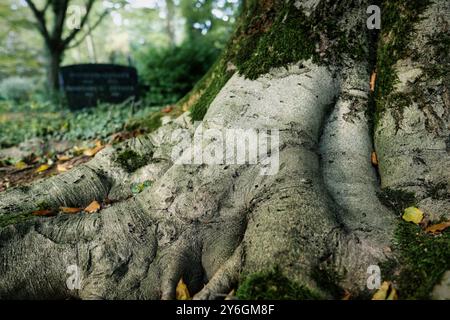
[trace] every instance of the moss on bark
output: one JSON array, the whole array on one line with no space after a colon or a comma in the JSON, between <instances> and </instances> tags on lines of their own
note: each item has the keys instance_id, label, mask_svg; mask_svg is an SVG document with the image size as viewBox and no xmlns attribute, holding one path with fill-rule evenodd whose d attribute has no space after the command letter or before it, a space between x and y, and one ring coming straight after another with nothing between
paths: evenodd
<instances>
[{"instance_id":1,"label":"moss on bark","mask_svg":"<svg viewBox=\"0 0 450 320\"><path fill-rule=\"evenodd\" d=\"M306 287L293 282L283 275L279 269L275 268L276 269L266 272L260 272L249 275L241 282L236 294L239 299L246 300L315 300L320 299L320 295Z\"/></svg>"}]
</instances>

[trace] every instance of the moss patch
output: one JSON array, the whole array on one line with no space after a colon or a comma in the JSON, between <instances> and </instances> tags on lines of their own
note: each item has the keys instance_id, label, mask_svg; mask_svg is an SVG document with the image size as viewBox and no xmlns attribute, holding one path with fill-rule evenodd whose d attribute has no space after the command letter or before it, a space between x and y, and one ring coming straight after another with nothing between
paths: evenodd
<instances>
[{"instance_id":1,"label":"moss patch","mask_svg":"<svg viewBox=\"0 0 450 320\"><path fill-rule=\"evenodd\" d=\"M205 115L210 105L223 87L233 74L233 71L227 71L226 63L226 59L222 56L211 69L194 88L192 92L183 99L179 104L183 105L193 98L196 100L191 102L190 111L191 117L193 121L201 121Z\"/></svg>"},{"instance_id":2,"label":"moss patch","mask_svg":"<svg viewBox=\"0 0 450 320\"><path fill-rule=\"evenodd\" d=\"M396 97L390 98L389 95L393 90L395 85L398 81L398 77L394 69L395 64L401 59L413 55L408 48L408 45L414 32L414 25L421 20L421 15L430 4L430 0L408 0L404 1L388 0L382 1L383 24L377 51L377 82L375 95L376 99L377 114L376 119L379 119L380 113L384 111L388 105L390 108L394 102L394 107L402 108L409 102L401 97L400 105L396 106L395 103Z\"/></svg>"},{"instance_id":3,"label":"moss patch","mask_svg":"<svg viewBox=\"0 0 450 320\"><path fill-rule=\"evenodd\" d=\"M242 75L250 79L255 79L268 72L273 68L284 67L289 64L312 58L317 63L325 64L330 63L337 65L345 55L358 60L368 55L367 39L358 31L358 27L349 27L341 23L342 17L356 7L354 1L347 0L337 6L332 2L324 0L319 3L313 14L308 17L299 9L295 5L296 1L272 0L246 0L241 7L242 13L237 24L236 30L225 51L210 71L178 105L190 105L191 116L194 121L202 120L209 106L220 91L236 70ZM194 97L194 103L187 103Z\"/></svg>"},{"instance_id":4,"label":"moss patch","mask_svg":"<svg viewBox=\"0 0 450 320\"><path fill-rule=\"evenodd\" d=\"M236 295L239 299L246 300L313 300L320 299L320 296L309 289L290 280L281 273L278 268L271 271L252 274L246 277L244 281L241 282L237 291Z\"/></svg>"},{"instance_id":5,"label":"moss patch","mask_svg":"<svg viewBox=\"0 0 450 320\"><path fill-rule=\"evenodd\" d=\"M326 1L321 1L310 16L306 16L301 8L296 8L296 1L254 0L247 1L241 25L237 32L236 43L233 60L237 66L240 73L251 79L256 79L259 75L267 73L271 68L283 67L288 64L311 58L318 63L328 63L339 64L345 55L357 60L368 55L367 39L355 28L347 28L341 22L343 16L355 8L355 3L351 1L345 1L336 6L334 2Z\"/></svg>"},{"instance_id":6,"label":"moss patch","mask_svg":"<svg viewBox=\"0 0 450 320\"><path fill-rule=\"evenodd\" d=\"M31 212L24 212L26 213L17 214L13 214L1 215L0 218L0 228L4 228L4 227L22 222L26 221L34 217Z\"/></svg>"},{"instance_id":7,"label":"moss patch","mask_svg":"<svg viewBox=\"0 0 450 320\"><path fill-rule=\"evenodd\" d=\"M148 159L145 157L132 150L128 149L119 153L116 160L127 172L131 173L144 166L148 163Z\"/></svg>"},{"instance_id":8,"label":"moss patch","mask_svg":"<svg viewBox=\"0 0 450 320\"><path fill-rule=\"evenodd\" d=\"M450 232L446 231L442 234L438 236L427 234L418 226L414 224L401 221L396 231L396 246L400 253L399 259L401 268L398 276L394 278L398 285L399 297L402 299L428 299L433 288L441 279L443 274L450 269Z\"/></svg>"}]
</instances>

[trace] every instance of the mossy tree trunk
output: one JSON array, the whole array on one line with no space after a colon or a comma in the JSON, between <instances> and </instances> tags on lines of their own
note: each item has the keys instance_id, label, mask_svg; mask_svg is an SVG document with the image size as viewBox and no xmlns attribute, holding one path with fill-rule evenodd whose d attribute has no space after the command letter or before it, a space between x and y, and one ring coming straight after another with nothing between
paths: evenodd
<instances>
[{"instance_id":1,"label":"mossy tree trunk","mask_svg":"<svg viewBox=\"0 0 450 320\"><path fill-rule=\"evenodd\" d=\"M0 195L0 297L55 298L110 298L173 299L177 283L181 277L198 299L216 298L239 286L239 297L340 298L347 290L354 297L367 297L374 292L367 288L368 266L380 266L383 280L394 280L402 298L429 296L435 284L449 267L449 233L435 239L422 233L418 227L401 223L400 215L405 206L417 204L436 221L449 212L449 129L448 56L441 52L448 43L449 3L444 0L437 0L423 5L423 1L382 1L383 28L378 36L366 28L368 0L302 1L251 0L245 3L236 33L222 57L208 74L180 104L190 111L151 134L102 151L89 163L69 172L24 188L13 189ZM279 130L279 148L271 150L266 160L279 156L279 171L274 175L261 175L262 163L255 165L178 165L172 157L172 149L185 133L195 135L192 120L203 120L203 129L240 129ZM97 214L62 215L46 218L29 215L36 208L82 207L94 200L114 202ZM79 266L82 286L76 290L68 290L66 268L71 265ZM151 180L151 186L136 196L131 193L130 184ZM379 81L374 93L370 91L369 79L376 68ZM371 165L370 155L375 149L379 159L379 172ZM203 146L214 146L216 139L203 137ZM188 147L181 156L186 156L193 150ZM434 241L439 241L439 252Z\"/></svg>"}]
</instances>

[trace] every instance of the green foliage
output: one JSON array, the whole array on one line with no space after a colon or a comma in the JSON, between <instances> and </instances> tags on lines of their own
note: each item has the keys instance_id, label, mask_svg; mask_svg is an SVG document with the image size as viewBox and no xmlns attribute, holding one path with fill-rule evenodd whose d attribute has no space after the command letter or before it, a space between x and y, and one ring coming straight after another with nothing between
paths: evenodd
<instances>
[{"instance_id":1,"label":"green foliage","mask_svg":"<svg viewBox=\"0 0 450 320\"><path fill-rule=\"evenodd\" d=\"M147 125L156 126L153 120L146 119L152 119L152 115L160 108L140 105L135 105L131 103L125 103L117 105L101 104L96 107L73 112L65 110L61 111L56 111L57 107L48 102L46 103L31 103L20 105L12 105L5 103L0 103L0 147L6 147L14 145L34 137L71 140L89 140L106 138L112 134L124 130L133 130L137 128L137 124L142 126L139 128L147 129ZM11 112L11 108L15 108L15 112ZM129 123L135 123L130 127Z\"/></svg>"},{"instance_id":2,"label":"green foliage","mask_svg":"<svg viewBox=\"0 0 450 320\"><path fill-rule=\"evenodd\" d=\"M19 77L9 77L0 82L0 97L6 100L10 100L18 103L28 101L34 89L33 81L29 78Z\"/></svg>"},{"instance_id":3,"label":"green foliage","mask_svg":"<svg viewBox=\"0 0 450 320\"><path fill-rule=\"evenodd\" d=\"M239 299L246 300L315 300L320 298L320 296L309 289L290 280L281 273L278 268L271 271L252 274L246 277L244 281L240 284L236 294Z\"/></svg>"},{"instance_id":4,"label":"green foliage","mask_svg":"<svg viewBox=\"0 0 450 320\"><path fill-rule=\"evenodd\" d=\"M450 233L448 230L438 236L427 234L418 226L414 224L402 221L399 225L396 231L396 245L400 253L400 262L401 268L399 277L394 277L398 284L399 294L402 299L428 299L433 288L440 280L442 276L450 267Z\"/></svg>"},{"instance_id":5,"label":"green foliage","mask_svg":"<svg viewBox=\"0 0 450 320\"><path fill-rule=\"evenodd\" d=\"M151 104L156 105L171 104L176 102L193 88L196 82L207 72L219 55L220 49L215 46L213 41L206 37L200 37L190 41L186 41L179 46L171 46L161 49L151 48L144 54L139 57L141 67L140 68L141 79L149 88L145 99Z\"/></svg>"}]
</instances>

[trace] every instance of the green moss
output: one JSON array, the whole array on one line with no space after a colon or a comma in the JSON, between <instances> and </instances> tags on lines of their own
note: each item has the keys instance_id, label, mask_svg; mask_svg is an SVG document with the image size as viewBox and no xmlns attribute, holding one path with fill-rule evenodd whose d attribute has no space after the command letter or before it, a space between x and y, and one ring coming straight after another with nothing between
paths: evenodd
<instances>
[{"instance_id":1,"label":"green moss","mask_svg":"<svg viewBox=\"0 0 450 320\"><path fill-rule=\"evenodd\" d=\"M132 150L127 149L118 154L116 161L126 170L131 173L132 172L136 171L137 169L146 165L148 161L149 160L145 157Z\"/></svg>"},{"instance_id":2,"label":"green moss","mask_svg":"<svg viewBox=\"0 0 450 320\"><path fill-rule=\"evenodd\" d=\"M376 99L377 114L376 119L379 119L380 115L388 106L391 107L392 99L388 96L393 90L395 85L398 81L398 77L394 69L395 64L401 59L407 56L412 56L411 52L409 52L408 45L414 32L414 25L421 20L421 15L430 3L430 0L408 0L404 1L388 0L382 1L383 24L377 51L377 83L375 95ZM404 107L404 103L403 105L395 107Z\"/></svg>"},{"instance_id":3,"label":"green moss","mask_svg":"<svg viewBox=\"0 0 450 320\"><path fill-rule=\"evenodd\" d=\"M416 205L416 201L414 193L402 191L403 190L397 190L389 188L384 188L381 192L377 194L379 199L383 205L387 207L392 209L396 214L401 214L405 208Z\"/></svg>"},{"instance_id":4,"label":"green moss","mask_svg":"<svg viewBox=\"0 0 450 320\"><path fill-rule=\"evenodd\" d=\"M364 57L368 54L366 39L354 28L350 28L346 31L342 31L342 27L338 25L344 14L355 6L354 1L348 0L336 9L333 2L322 0L311 16L307 17L303 12L295 7L295 1L273 0L246 0L242 6L242 12L234 34L223 54L211 70L178 105L188 104L194 121L202 120L209 106L225 84L234 73L234 69L247 78L254 79L276 67L285 67L290 63L294 63L311 58L318 63L339 63L344 55L357 59ZM323 44L323 48L320 53L315 49ZM187 102L191 99L195 100L192 106Z\"/></svg>"},{"instance_id":5,"label":"green moss","mask_svg":"<svg viewBox=\"0 0 450 320\"><path fill-rule=\"evenodd\" d=\"M239 299L246 300L313 300L320 299L319 295L309 289L290 280L281 273L278 268L271 271L252 274L246 277L244 281L241 282L237 291L236 295Z\"/></svg>"},{"instance_id":6,"label":"green moss","mask_svg":"<svg viewBox=\"0 0 450 320\"><path fill-rule=\"evenodd\" d=\"M327 269L323 267L318 267L313 270L312 277L320 289L330 294L336 298L340 298L344 296L345 290L338 285L342 279L346 275L341 275L337 274L334 270L332 271Z\"/></svg>"},{"instance_id":7,"label":"green moss","mask_svg":"<svg viewBox=\"0 0 450 320\"><path fill-rule=\"evenodd\" d=\"M237 44L232 53L232 59L238 68L240 73L251 79L256 79L259 75L267 73L271 68L280 67L303 60L311 58L318 63L340 63L344 54L357 60L368 55L367 40L354 28L345 29L340 24L343 15L356 5L351 1L336 7L331 1L321 1L309 17L304 14L303 10L296 8L296 1L277 1L273 0L259 1L247 1L244 17L235 40Z\"/></svg>"},{"instance_id":8,"label":"green moss","mask_svg":"<svg viewBox=\"0 0 450 320\"><path fill-rule=\"evenodd\" d=\"M184 103L190 98L194 95L199 94L199 96L191 107L190 110L191 117L193 121L201 121L206 113L210 105L223 87L230 78L234 72L227 71L226 65L224 57L221 57L212 68L195 87L191 94L187 96L185 100L180 103Z\"/></svg>"},{"instance_id":9,"label":"green moss","mask_svg":"<svg viewBox=\"0 0 450 320\"><path fill-rule=\"evenodd\" d=\"M33 218L33 216L31 212L26 212L24 213L18 214L14 214L0 215L0 228L4 228L4 227L22 222L26 221L32 218Z\"/></svg>"},{"instance_id":10,"label":"green moss","mask_svg":"<svg viewBox=\"0 0 450 320\"><path fill-rule=\"evenodd\" d=\"M150 115L139 119L134 119L127 123L125 129L129 131L133 131L139 129L143 129L148 133L152 132L158 129L162 124L161 119L164 115L164 113L160 112L152 112Z\"/></svg>"},{"instance_id":11,"label":"green moss","mask_svg":"<svg viewBox=\"0 0 450 320\"><path fill-rule=\"evenodd\" d=\"M446 231L442 234L438 236L427 234L418 226L414 224L402 221L399 225L396 231L396 247L400 253L399 261L401 267L400 274L392 279L397 283L400 299L428 299L433 288L441 279L443 274L450 269L450 232Z\"/></svg>"}]
</instances>

